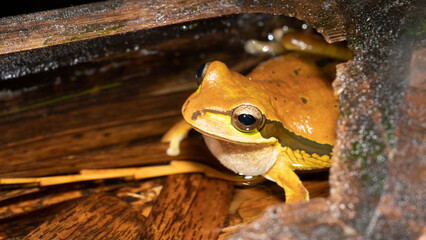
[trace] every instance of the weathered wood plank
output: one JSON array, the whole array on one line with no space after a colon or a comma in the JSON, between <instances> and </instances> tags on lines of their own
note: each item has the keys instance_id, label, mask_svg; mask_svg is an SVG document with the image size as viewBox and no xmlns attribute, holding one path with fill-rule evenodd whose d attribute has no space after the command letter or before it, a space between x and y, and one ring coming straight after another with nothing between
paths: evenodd
<instances>
[{"instance_id":1,"label":"weathered wood plank","mask_svg":"<svg viewBox=\"0 0 426 240\"><path fill-rule=\"evenodd\" d=\"M73 205L73 201L64 201L64 202L39 209L34 211L30 211L25 214L14 216L10 218L0 220L0 239L21 239L27 235L48 219L53 217L59 212ZM22 209L25 210L25 208Z\"/></svg>"},{"instance_id":2,"label":"weathered wood plank","mask_svg":"<svg viewBox=\"0 0 426 240\"><path fill-rule=\"evenodd\" d=\"M133 208L127 203L114 196L96 194L78 202L74 205L60 212L52 218L46 221L23 239L84 239L88 238L93 239L138 239L137 237L140 233L141 226L143 225L144 219L140 212Z\"/></svg>"},{"instance_id":3,"label":"weathered wood plank","mask_svg":"<svg viewBox=\"0 0 426 240\"><path fill-rule=\"evenodd\" d=\"M87 152L79 153L77 152L72 155L48 159L39 159L39 161L31 161L31 159L21 159L21 162L11 162L3 167L1 177L32 177L63 174L70 173L75 173L82 169L114 168L119 167L139 166L149 164L158 164L165 163L171 160L181 160L204 161L208 152L203 147L202 139L194 138L185 141L182 145L182 153L178 156L173 158L166 155L167 144L160 144L160 138L154 138L149 141L146 141L126 147L125 144L103 149L99 149Z\"/></svg>"},{"instance_id":4,"label":"weathered wood plank","mask_svg":"<svg viewBox=\"0 0 426 240\"><path fill-rule=\"evenodd\" d=\"M166 99L160 96L148 97L136 99L127 99L125 98L118 102L96 102L96 104L84 105L85 97L66 102L43 106L20 114L20 119L18 120L13 117L9 120L3 117L3 124L0 125L0 131L4 133L0 141L2 145L1 149L20 145L19 141L26 139L36 138L47 133L51 133L46 137L54 137L53 132L57 135L62 135L73 134L80 135L85 131L89 131L95 129L101 129L134 123L177 115L181 106L185 99L191 93L188 91L168 95ZM102 101L105 97L100 97L97 101ZM32 140L26 140L21 143L24 144ZM102 94L108 94L112 92L106 92ZM43 118L43 111L46 115ZM61 131L65 133L56 133Z\"/></svg>"},{"instance_id":5,"label":"weathered wood plank","mask_svg":"<svg viewBox=\"0 0 426 240\"><path fill-rule=\"evenodd\" d=\"M142 239L216 239L224 222L231 199L233 188L231 183L220 180L206 178L197 174L186 174L169 176L155 206L154 206L143 227Z\"/></svg>"},{"instance_id":6,"label":"weathered wood plank","mask_svg":"<svg viewBox=\"0 0 426 240\"><path fill-rule=\"evenodd\" d=\"M219 5L217 1L207 0L199 1L195 2L191 1L152 1L122 0L118 1L102 2L61 9L54 10L19 16L0 19L0 54L45 47L53 45L62 44L86 39L97 38L110 35L151 28L199 19L232 14L238 12L239 8L230 1L225 1Z\"/></svg>"},{"instance_id":7,"label":"weathered wood plank","mask_svg":"<svg viewBox=\"0 0 426 240\"><path fill-rule=\"evenodd\" d=\"M146 181L132 181L128 182L116 181L99 182L95 183L91 182L71 184L52 187L42 188L26 194L22 193L15 197L11 196L2 200L0 197L0 239L21 239L27 235L47 220L52 219L60 211L71 206L75 206L77 199L83 198L92 195L98 195L107 192L113 194L133 207L144 216L147 217L153 204L162 188L165 178L158 178Z\"/></svg>"},{"instance_id":8,"label":"weathered wood plank","mask_svg":"<svg viewBox=\"0 0 426 240\"><path fill-rule=\"evenodd\" d=\"M101 154L98 156L93 156L92 163L101 156L105 156L101 151L108 151L107 147L115 145L123 147L133 141L142 140L149 137L158 136L172 126L174 121L179 119L176 117L171 119L167 118L156 119L149 121L144 121L113 128L96 129L54 136L50 136L36 140L4 149L0 153L1 162L5 163L0 171L1 176L7 175L12 173L16 174L26 170L30 170L29 166L34 165L34 170L41 168L47 168L52 167L53 162L69 159L69 163L82 161L77 159L82 154L93 151ZM134 162L145 163L141 159L136 156ZM144 150L148 150L150 146L139 146ZM133 151L138 151L143 157L143 152L133 148ZM89 162L83 165L88 165L97 166L93 165ZM164 152L164 158L167 157ZM114 156L119 158L119 155Z\"/></svg>"}]
</instances>

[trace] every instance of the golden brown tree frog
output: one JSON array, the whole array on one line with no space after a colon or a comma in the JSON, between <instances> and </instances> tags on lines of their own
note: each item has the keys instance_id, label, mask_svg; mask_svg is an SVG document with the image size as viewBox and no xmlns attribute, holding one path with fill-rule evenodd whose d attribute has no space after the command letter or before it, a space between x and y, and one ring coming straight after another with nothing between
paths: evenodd
<instances>
[{"instance_id":1,"label":"golden brown tree frog","mask_svg":"<svg viewBox=\"0 0 426 240\"><path fill-rule=\"evenodd\" d=\"M179 144L191 127L202 133L209 149L224 166L239 174L249 176L261 175L275 182L285 189L286 202L309 201L309 194L294 171L325 169L330 167L330 159L336 135L335 131L338 114L338 102L331 85L334 75L329 69L335 69L335 61L330 58L347 59L351 56L347 49L325 43L324 40L312 38L307 33L284 33L281 41L284 49L299 50L290 52L262 63L246 76L232 71L222 62L216 61L205 64L197 73L199 87L186 101L181 109L185 120L177 124L164 136L163 141L170 142L169 155L179 154Z\"/></svg>"}]
</instances>

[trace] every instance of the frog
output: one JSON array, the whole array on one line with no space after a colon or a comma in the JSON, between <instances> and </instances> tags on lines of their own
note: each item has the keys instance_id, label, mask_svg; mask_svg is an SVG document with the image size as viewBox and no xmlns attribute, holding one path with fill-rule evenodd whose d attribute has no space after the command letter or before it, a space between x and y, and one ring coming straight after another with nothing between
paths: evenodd
<instances>
[{"instance_id":1,"label":"frog","mask_svg":"<svg viewBox=\"0 0 426 240\"><path fill-rule=\"evenodd\" d=\"M220 163L237 174L245 176L262 176L276 183L284 189L286 204L309 200L309 194L296 172L319 171L328 169L331 165L332 151L336 136L336 128L339 111L338 97L333 93L332 82L335 76L336 64L348 60L352 55L345 46L329 44L315 34L297 31L276 31L275 42L247 41L246 50L253 53L258 49L267 49L269 53L273 50L275 56L257 65L250 73L245 76L229 69L226 64L220 61L214 61L204 64L196 73L198 88L184 103L181 111L184 119L169 130L164 136L162 140L169 143L168 155L179 155L179 142L185 138L190 130L194 129L202 134L207 147Z\"/></svg>"}]
</instances>

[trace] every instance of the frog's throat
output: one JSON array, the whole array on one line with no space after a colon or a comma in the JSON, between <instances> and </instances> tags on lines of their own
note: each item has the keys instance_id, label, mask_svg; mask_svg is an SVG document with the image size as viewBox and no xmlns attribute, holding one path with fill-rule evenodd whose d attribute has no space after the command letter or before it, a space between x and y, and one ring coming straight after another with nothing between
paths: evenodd
<instances>
[{"instance_id":1,"label":"frog's throat","mask_svg":"<svg viewBox=\"0 0 426 240\"><path fill-rule=\"evenodd\" d=\"M331 157L332 151L333 146L328 144L323 144L316 142L295 134L287 129L278 121L266 120L266 122L261 130L259 131L263 138L268 138L272 137L276 138L282 147L288 147L294 151L297 150L304 151L310 155L314 154L318 154L320 156L327 155Z\"/></svg>"},{"instance_id":2,"label":"frog's throat","mask_svg":"<svg viewBox=\"0 0 426 240\"><path fill-rule=\"evenodd\" d=\"M249 176L255 176L263 174L269 170L275 162L279 154L280 150L273 147L263 147L258 144L254 145L244 145L233 142L229 142L203 135L206 144L212 153L224 166L238 174Z\"/></svg>"}]
</instances>

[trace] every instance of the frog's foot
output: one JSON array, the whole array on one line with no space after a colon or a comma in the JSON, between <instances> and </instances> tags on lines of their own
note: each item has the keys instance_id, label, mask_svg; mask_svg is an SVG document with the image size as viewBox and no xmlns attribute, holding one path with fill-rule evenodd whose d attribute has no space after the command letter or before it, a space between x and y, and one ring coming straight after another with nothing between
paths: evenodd
<instances>
[{"instance_id":1,"label":"frog's foot","mask_svg":"<svg viewBox=\"0 0 426 240\"><path fill-rule=\"evenodd\" d=\"M290 203L304 201L309 201L309 193L302 183L298 176L294 172L286 162L277 159L276 163L263 175L265 177L276 182L280 187L284 188L286 199L286 203Z\"/></svg>"},{"instance_id":2,"label":"frog's foot","mask_svg":"<svg viewBox=\"0 0 426 240\"><path fill-rule=\"evenodd\" d=\"M288 50L286 50L281 42L281 39L283 35L295 31L294 29L290 28L286 27L288 28L279 28L275 29L272 33L273 39L269 39L273 41L263 41L255 40L251 39L247 41L244 47L246 52L256 55L262 54L275 55L279 55L283 54Z\"/></svg>"},{"instance_id":3,"label":"frog's foot","mask_svg":"<svg viewBox=\"0 0 426 240\"><path fill-rule=\"evenodd\" d=\"M192 128L185 120L182 120L177 123L162 137L161 141L165 143L169 143L169 147L167 150L167 155L172 156L176 156L180 154L180 142L185 138L186 138L189 132Z\"/></svg>"}]
</instances>

